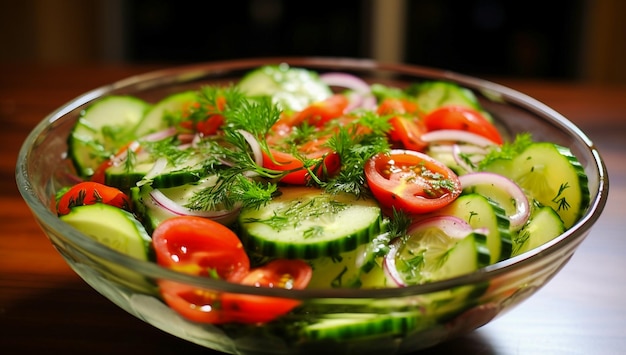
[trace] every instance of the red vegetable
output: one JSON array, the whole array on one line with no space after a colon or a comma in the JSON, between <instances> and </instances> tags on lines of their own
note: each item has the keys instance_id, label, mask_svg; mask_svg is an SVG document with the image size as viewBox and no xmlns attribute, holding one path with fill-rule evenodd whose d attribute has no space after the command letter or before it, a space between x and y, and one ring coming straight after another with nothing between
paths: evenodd
<instances>
[{"instance_id":1,"label":"red vegetable","mask_svg":"<svg viewBox=\"0 0 626 355\"><path fill-rule=\"evenodd\" d=\"M333 131L326 127L329 122L342 118L344 110L347 106L349 100L343 95L334 95L326 100L313 104L301 111L281 118L274 126L271 133L267 138L267 142L270 147L270 153L263 152L263 166L269 169L281 171L291 171L280 180L283 182L296 185L305 185L310 177L307 168L312 169L317 176L332 175L338 171L340 167L339 155L324 144L332 137ZM302 125L313 126L314 128L310 135L304 140L296 135L300 133L298 127ZM292 154L294 150L303 158L317 161L321 163L305 168L302 160Z\"/></svg>"},{"instance_id":2,"label":"red vegetable","mask_svg":"<svg viewBox=\"0 0 626 355\"><path fill-rule=\"evenodd\" d=\"M393 208L412 214L418 214L430 212L446 206L457 198L462 191L459 179L454 172L442 163L425 154L409 150L393 150L388 153L380 153L366 162L364 170L368 185L374 196L385 210L389 210Z\"/></svg>"},{"instance_id":3,"label":"red vegetable","mask_svg":"<svg viewBox=\"0 0 626 355\"><path fill-rule=\"evenodd\" d=\"M242 244L236 234L225 226L217 222L197 216L181 216L167 219L160 224L153 232L152 238L158 264L179 271L198 276L213 277L233 282L238 282L249 272L250 264Z\"/></svg>"},{"instance_id":4,"label":"red vegetable","mask_svg":"<svg viewBox=\"0 0 626 355\"><path fill-rule=\"evenodd\" d=\"M426 127L418 115L418 109L417 104L408 100L393 98L387 98L379 106L377 112L381 115L391 115L389 122L392 127L390 134L390 139L393 143L400 144L403 148L417 151L421 151L428 145L420 138L426 131Z\"/></svg>"},{"instance_id":5,"label":"red vegetable","mask_svg":"<svg viewBox=\"0 0 626 355\"><path fill-rule=\"evenodd\" d=\"M222 306L230 311L230 315L235 321L245 323L254 323L270 321L290 311L299 305L300 301L289 299L265 296L234 294L223 294ZM240 283L257 287L264 287L294 289L305 289L312 276L312 269L310 265L303 261L295 259L278 259L252 270Z\"/></svg>"},{"instance_id":6,"label":"red vegetable","mask_svg":"<svg viewBox=\"0 0 626 355\"><path fill-rule=\"evenodd\" d=\"M312 268L302 260L277 260L251 270L249 260L236 234L221 224L204 218L192 216L168 218L156 228L152 236L158 264L182 272L194 275L217 278L231 282L258 287L272 287L290 289L301 289L307 286L312 274ZM195 322L216 324L228 322L255 323L270 321L288 312L298 305L299 301L275 297L217 292L167 280L159 280L161 294L166 303L184 317Z\"/></svg>"},{"instance_id":7,"label":"red vegetable","mask_svg":"<svg viewBox=\"0 0 626 355\"><path fill-rule=\"evenodd\" d=\"M502 144L503 140L497 128L478 111L462 106L449 105L437 109L431 112L424 117L424 121L426 126L429 131L446 129L455 130L462 130L478 134L498 144Z\"/></svg>"},{"instance_id":8,"label":"red vegetable","mask_svg":"<svg viewBox=\"0 0 626 355\"><path fill-rule=\"evenodd\" d=\"M95 182L88 181L81 182L73 186L63 194L57 203L57 211L58 215L64 215L69 213L72 207L99 203L103 203L127 210L131 212L131 202L128 196L119 189Z\"/></svg>"}]
</instances>

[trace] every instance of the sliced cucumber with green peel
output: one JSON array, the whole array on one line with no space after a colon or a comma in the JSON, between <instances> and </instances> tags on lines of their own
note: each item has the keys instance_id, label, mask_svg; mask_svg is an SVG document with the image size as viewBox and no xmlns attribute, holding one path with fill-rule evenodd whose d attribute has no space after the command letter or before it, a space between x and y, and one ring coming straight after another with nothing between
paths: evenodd
<instances>
[{"instance_id":1,"label":"sliced cucumber with green peel","mask_svg":"<svg viewBox=\"0 0 626 355\"><path fill-rule=\"evenodd\" d=\"M542 245L560 235L566 230L565 226L559 216L551 207L544 206L534 210L528 222L513 238L513 249L512 256L518 255L533 249Z\"/></svg>"},{"instance_id":2,"label":"sliced cucumber with green peel","mask_svg":"<svg viewBox=\"0 0 626 355\"><path fill-rule=\"evenodd\" d=\"M193 91L186 91L184 92L176 93L166 97L153 105L151 109L147 111L143 117L138 123L135 129L135 134L138 138L148 134L160 131L169 127L171 123L167 119L167 114L177 114L198 100L197 92Z\"/></svg>"},{"instance_id":3,"label":"sliced cucumber with green peel","mask_svg":"<svg viewBox=\"0 0 626 355\"><path fill-rule=\"evenodd\" d=\"M414 285L443 280L471 273L480 268L490 264L490 252L486 244L487 238L484 234L477 232L471 232L466 236L460 239L455 236L450 236L440 229L436 228L428 228L416 234L410 234L405 238L401 238L395 241L390 253L386 256L385 265L391 278L402 285Z\"/></svg>"},{"instance_id":4,"label":"sliced cucumber with green peel","mask_svg":"<svg viewBox=\"0 0 626 355\"><path fill-rule=\"evenodd\" d=\"M498 173L515 181L527 194L530 198L545 206L553 208L563 221L566 228L571 227L582 215L590 203L590 195L588 185L588 179L581 164L568 148L547 142L538 142L530 145L517 156L511 159L496 159L485 166L482 170Z\"/></svg>"},{"instance_id":5,"label":"sliced cucumber with green peel","mask_svg":"<svg viewBox=\"0 0 626 355\"><path fill-rule=\"evenodd\" d=\"M134 139L134 128L149 108L150 104L138 98L131 96L108 96L88 107L81 115L68 138L69 153L79 175L83 177L88 177L92 175L100 164L117 152L120 148Z\"/></svg>"},{"instance_id":6,"label":"sliced cucumber with green peel","mask_svg":"<svg viewBox=\"0 0 626 355\"><path fill-rule=\"evenodd\" d=\"M182 162L175 163L169 162L167 158L158 158L155 160L151 156L136 162L129 167L123 164L116 166L109 167L105 172L105 183L109 185L117 187L123 190L126 190L138 184L149 184L155 188L166 188L178 186L198 181L203 177L207 175L207 170L205 166L206 159L200 154L189 154L187 158Z\"/></svg>"},{"instance_id":7,"label":"sliced cucumber with green peel","mask_svg":"<svg viewBox=\"0 0 626 355\"><path fill-rule=\"evenodd\" d=\"M286 187L279 190L282 194L260 209L252 208L242 209L238 219L240 225L242 243L253 253L273 257L311 259L327 256L334 256L346 251L354 250L360 245L369 242L380 233L382 220L381 210L375 200L358 198L350 194L329 194L320 189L304 187Z\"/></svg>"},{"instance_id":8,"label":"sliced cucumber with green peel","mask_svg":"<svg viewBox=\"0 0 626 355\"><path fill-rule=\"evenodd\" d=\"M149 254L151 239L144 227L131 213L116 207L101 203L73 207L69 213L59 217L62 221L72 226L86 235L116 251L141 260L149 260Z\"/></svg>"},{"instance_id":9,"label":"sliced cucumber with green peel","mask_svg":"<svg viewBox=\"0 0 626 355\"><path fill-rule=\"evenodd\" d=\"M395 335L404 334L418 327L421 323L421 312L417 311L383 313L344 313L328 314L321 317L311 324L303 328L302 332L302 336L310 341L329 340L343 341L347 339L366 338L389 335Z\"/></svg>"},{"instance_id":10,"label":"sliced cucumber with green peel","mask_svg":"<svg viewBox=\"0 0 626 355\"><path fill-rule=\"evenodd\" d=\"M272 101L285 110L292 111L298 111L302 110L312 103L326 99L332 95L331 89L321 80L316 72L301 68L291 67L285 64L271 65L261 67L246 74L236 86L246 95L250 97L270 97Z\"/></svg>"},{"instance_id":11,"label":"sliced cucumber with green peel","mask_svg":"<svg viewBox=\"0 0 626 355\"><path fill-rule=\"evenodd\" d=\"M421 110L425 112L430 112L437 108L448 105L460 105L478 110L482 110L476 97L472 91L466 88L461 87L455 83L443 81L428 81L410 86L409 92L416 96L417 102Z\"/></svg>"},{"instance_id":12,"label":"sliced cucumber with green peel","mask_svg":"<svg viewBox=\"0 0 626 355\"><path fill-rule=\"evenodd\" d=\"M512 246L510 228L509 230L510 223L506 213L497 203L488 199L480 194L470 193L459 197L449 205L440 210L437 214L455 216L467 222L474 228L486 228L487 232L487 246L490 252L491 264L510 257Z\"/></svg>"},{"instance_id":13,"label":"sliced cucumber with green peel","mask_svg":"<svg viewBox=\"0 0 626 355\"><path fill-rule=\"evenodd\" d=\"M335 256L326 256L307 261L312 266L313 272L312 278L307 288L379 288L388 286L392 287L394 286L389 284L379 263L370 249L372 243L360 244L356 249L341 253Z\"/></svg>"}]
</instances>

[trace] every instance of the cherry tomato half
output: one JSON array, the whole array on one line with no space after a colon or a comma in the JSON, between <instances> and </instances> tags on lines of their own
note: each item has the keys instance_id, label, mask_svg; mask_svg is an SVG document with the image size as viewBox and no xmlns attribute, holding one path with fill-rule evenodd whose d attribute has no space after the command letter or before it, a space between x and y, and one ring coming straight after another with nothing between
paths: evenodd
<instances>
[{"instance_id":1,"label":"cherry tomato half","mask_svg":"<svg viewBox=\"0 0 626 355\"><path fill-rule=\"evenodd\" d=\"M230 315L222 309L221 304L222 294L219 292L201 289L197 287L168 280L163 279L158 281L161 295L166 303L170 307L183 317L194 322L214 324L220 324L234 321Z\"/></svg>"},{"instance_id":2,"label":"cherry tomato half","mask_svg":"<svg viewBox=\"0 0 626 355\"><path fill-rule=\"evenodd\" d=\"M263 151L263 166L266 168L279 171L292 171L284 176L281 181L288 184L299 185L304 185L308 182L309 171L304 168L303 162L291 154L277 150L271 149L272 158ZM309 159L322 159L323 164L314 172L320 177L324 174L332 175L338 171L340 167L340 159L338 154L327 149L320 149L317 151L304 156ZM316 168L314 166L309 168Z\"/></svg>"},{"instance_id":3,"label":"cherry tomato half","mask_svg":"<svg viewBox=\"0 0 626 355\"><path fill-rule=\"evenodd\" d=\"M426 127L423 121L419 116L417 104L409 100L396 98L387 98L382 101L376 112L381 115L391 115L389 122L392 127L389 136L390 141L399 145L403 148L417 151L421 151L428 145L421 140L421 135L427 131Z\"/></svg>"},{"instance_id":4,"label":"cherry tomato half","mask_svg":"<svg viewBox=\"0 0 626 355\"><path fill-rule=\"evenodd\" d=\"M328 121L342 116L349 103L348 99L345 95L339 94L335 94L326 99L325 100L313 103L301 111L295 113L287 118L283 123L287 123L292 126L299 125L305 123L314 126L323 127Z\"/></svg>"},{"instance_id":5,"label":"cherry tomato half","mask_svg":"<svg viewBox=\"0 0 626 355\"><path fill-rule=\"evenodd\" d=\"M414 118L401 116L394 116L389 121L392 127L392 130L390 134L390 140L393 142L399 142L403 148L418 151L423 151L428 144L422 140L421 137L427 131L423 121Z\"/></svg>"},{"instance_id":6,"label":"cherry tomato half","mask_svg":"<svg viewBox=\"0 0 626 355\"><path fill-rule=\"evenodd\" d=\"M213 277L233 282L238 282L249 272L250 262L241 242L235 233L225 226L217 222L204 218L193 216L180 216L164 220L153 232L152 239L158 264L182 272L199 276Z\"/></svg>"},{"instance_id":7,"label":"cherry tomato half","mask_svg":"<svg viewBox=\"0 0 626 355\"><path fill-rule=\"evenodd\" d=\"M444 164L425 154L410 150L393 150L388 153L377 154L366 162L364 170L368 185L374 196L384 209L389 211L393 208L412 214L419 214L431 212L447 205L457 198L462 191L460 182L455 173Z\"/></svg>"},{"instance_id":8,"label":"cherry tomato half","mask_svg":"<svg viewBox=\"0 0 626 355\"><path fill-rule=\"evenodd\" d=\"M128 196L119 189L95 182L85 181L72 186L63 194L57 203L57 214L62 215L69 213L72 207L97 203L103 203L117 207L129 211L131 210L131 202Z\"/></svg>"},{"instance_id":9,"label":"cherry tomato half","mask_svg":"<svg viewBox=\"0 0 626 355\"><path fill-rule=\"evenodd\" d=\"M424 121L428 131L444 129L452 129L463 130L478 134L498 144L502 144L503 140L497 128L479 112L473 109L467 107L455 105L449 105L436 109L425 116Z\"/></svg>"},{"instance_id":10,"label":"cherry tomato half","mask_svg":"<svg viewBox=\"0 0 626 355\"><path fill-rule=\"evenodd\" d=\"M233 294L223 294L221 305L235 321L245 323L252 323L267 322L287 313L300 304L298 300L266 296ZM240 283L252 286L291 289L305 289L312 276L312 269L310 265L302 260L290 259L278 259L252 270Z\"/></svg>"},{"instance_id":11,"label":"cherry tomato half","mask_svg":"<svg viewBox=\"0 0 626 355\"><path fill-rule=\"evenodd\" d=\"M246 323L265 323L285 314L300 304L299 300L276 297L245 294L225 293L202 289L168 280L160 280L159 284L162 295L167 304L187 319L198 322L216 324L229 322ZM293 289L302 289L306 287L311 279L312 269L306 262L299 260L278 259L252 270L240 283L251 286Z\"/></svg>"},{"instance_id":12,"label":"cherry tomato half","mask_svg":"<svg viewBox=\"0 0 626 355\"><path fill-rule=\"evenodd\" d=\"M309 170L305 168L302 160L290 153L295 149L303 158L315 161L312 165L307 167L318 177L330 176L336 173L340 168L341 162L338 154L325 145L333 134L330 123L343 118L343 112L348 103L347 98L343 95L334 95L326 100L311 105L302 111L289 115L284 115L274 126L271 132L266 138L267 142L270 147L270 153L263 152L263 167L274 170L291 172L282 177L281 182L297 185L304 185L308 182L310 175ZM299 129L301 125L309 126L308 136L302 137Z\"/></svg>"}]
</instances>

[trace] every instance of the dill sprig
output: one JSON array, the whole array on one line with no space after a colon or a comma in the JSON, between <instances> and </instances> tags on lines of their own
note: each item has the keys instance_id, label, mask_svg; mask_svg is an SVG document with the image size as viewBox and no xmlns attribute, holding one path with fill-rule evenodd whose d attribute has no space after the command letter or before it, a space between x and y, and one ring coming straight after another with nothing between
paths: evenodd
<instances>
[{"instance_id":1,"label":"dill sprig","mask_svg":"<svg viewBox=\"0 0 626 355\"><path fill-rule=\"evenodd\" d=\"M328 193L337 193L342 192L349 193L359 196L369 196L370 192L366 185L366 180L364 172L365 162L378 153L388 151L390 148L388 140L386 138L386 134L389 129L389 125L386 119L373 114L365 114L357 120L354 124L347 127L340 127L336 134L329 140L328 145L339 154L341 162L341 169L332 179L321 185Z\"/></svg>"},{"instance_id":2,"label":"dill sprig","mask_svg":"<svg viewBox=\"0 0 626 355\"><path fill-rule=\"evenodd\" d=\"M531 144L533 143L532 135L529 133L521 133L516 136L514 142L506 142L496 149L490 150L488 154L478 163L478 170L481 170L485 167L492 163L493 161L501 159L510 160L518 156L522 152Z\"/></svg>"}]
</instances>

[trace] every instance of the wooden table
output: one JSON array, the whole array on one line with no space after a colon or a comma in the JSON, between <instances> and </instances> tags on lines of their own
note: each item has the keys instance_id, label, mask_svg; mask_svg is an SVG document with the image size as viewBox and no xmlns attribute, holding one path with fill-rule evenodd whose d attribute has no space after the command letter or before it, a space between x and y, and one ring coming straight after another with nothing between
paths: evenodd
<instances>
[{"instance_id":1,"label":"wooden table","mask_svg":"<svg viewBox=\"0 0 626 355\"><path fill-rule=\"evenodd\" d=\"M15 185L14 171L17 152L26 135L45 115L83 92L130 75L147 71L157 67L66 67L0 64L0 176L0 222L1 228L0 251L0 350L3 354L32 353L111 353L158 354L174 352L188 354L207 352L202 348L164 333L122 311L83 282L66 264L44 236L20 196ZM471 334L429 350L425 354L462 351L469 354L616 354L626 351L626 236L626 215L623 211L626 205L626 87L607 87L533 81L504 80L500 82L537 98L568 117L583 129L598 146L608 166L610 181L610 197L603 216L566 267L544 288L517 308Z\"/></svg>"}]
</instances>

